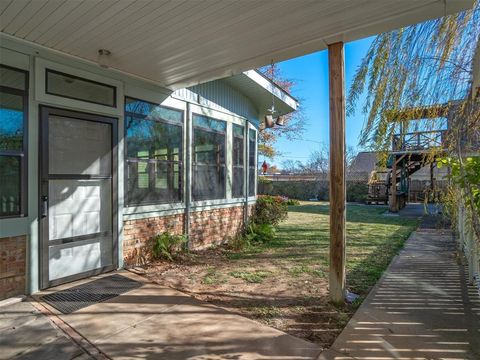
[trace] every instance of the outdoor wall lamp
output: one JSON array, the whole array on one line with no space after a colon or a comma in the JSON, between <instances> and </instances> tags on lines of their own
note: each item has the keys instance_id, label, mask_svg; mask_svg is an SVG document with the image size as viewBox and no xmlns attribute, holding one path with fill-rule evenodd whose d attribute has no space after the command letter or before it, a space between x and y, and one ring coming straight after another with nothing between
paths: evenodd
<instances>
[{"instance_id":1,"label":"outdoor wall lamp","mask_svg":"<svg viewBox=\"0 0 480 360\"><path fill-rule=\"evenodd\" d=\"M99 49L98 52L98 56L97 61L99 65L103 68L108 68L109 66L109 60L111 53L109 50L103 49Z\"/></svg>"}]
</instances>

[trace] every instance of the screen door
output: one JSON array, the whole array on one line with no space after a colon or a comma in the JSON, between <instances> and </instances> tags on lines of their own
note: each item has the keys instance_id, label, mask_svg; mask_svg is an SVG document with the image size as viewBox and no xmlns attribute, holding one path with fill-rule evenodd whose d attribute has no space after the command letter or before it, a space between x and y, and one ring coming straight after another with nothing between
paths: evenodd
<instances>
[{"instance_id":1,"label":"screen door","mask_svg":"<svg viewBox=\"0 0 480 360\"><path fill-rule=\"evenodd\" d=\"M116 119L109 118L57 109L42 107L41 146L40 231L42 238L42 288L52 286L114 269L117 262L116 242L115 189L114 154L116 127Z\"/></svg>"}]
</instances>

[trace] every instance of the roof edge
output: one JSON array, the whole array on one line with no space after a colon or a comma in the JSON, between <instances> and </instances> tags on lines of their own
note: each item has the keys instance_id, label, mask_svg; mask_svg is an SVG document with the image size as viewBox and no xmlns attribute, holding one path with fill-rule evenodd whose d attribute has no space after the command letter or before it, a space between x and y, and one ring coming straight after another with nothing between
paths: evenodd
<instances>
[{"instance_id":1,"label":"roof edge","mask_svg":"<svg viewBox=\"0 0 480 360\"><path fill-rule=\"evenodd\" d=\"M242 73L242 75L248 78L266 91L275 96L279 100L281 101L290 108L292 112L298 109L299 105L298 100L272 81L256 70L249 70Z\"/></svg>"}]
</instances>

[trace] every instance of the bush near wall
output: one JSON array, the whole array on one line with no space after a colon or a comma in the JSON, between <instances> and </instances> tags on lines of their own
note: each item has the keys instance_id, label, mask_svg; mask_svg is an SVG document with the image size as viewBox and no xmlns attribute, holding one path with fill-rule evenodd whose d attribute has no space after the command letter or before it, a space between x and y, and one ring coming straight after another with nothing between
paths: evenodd
<instances>
[{"instance_id":1,"label":"bush near wall","mask_svg":"<svg viewBox=\"0 0 480 360\"><path fill-rule=\"evenodd\" d=\"M290 198L301 200L308 200L315 199L323 201L329 201L329 185L328 181L274 181L262 179L258 184L258 193L263 195L284 196ZM365 182L347 181L347 201L352 202L363 202L366 200L368 192L368 184Z\"/></svg>"}]
</instances>

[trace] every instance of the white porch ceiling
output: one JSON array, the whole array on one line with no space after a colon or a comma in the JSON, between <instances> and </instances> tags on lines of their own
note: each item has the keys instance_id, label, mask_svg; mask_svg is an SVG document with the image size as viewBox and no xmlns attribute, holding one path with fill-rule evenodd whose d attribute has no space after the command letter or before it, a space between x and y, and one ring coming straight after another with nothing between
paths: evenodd
<instances>
[{"instance_id":1,"label":"white porch ceiling","mask_svg":"<svg viewBox=\"0 0 480 360\"><path fill-rule=\"evenodd\" d=\"M340 41L350 41L465 9L472 6L473 0L254 0L154 0L0 0L0 28L2 32L27 41L90 61L97 62L97 49L107 49L111 51L110 67L121 71L152 80L164 86L174 89L229 76L270 63L272 59L276 62L326 48L329 43Z\"/></svg>"}]
</instances>

